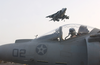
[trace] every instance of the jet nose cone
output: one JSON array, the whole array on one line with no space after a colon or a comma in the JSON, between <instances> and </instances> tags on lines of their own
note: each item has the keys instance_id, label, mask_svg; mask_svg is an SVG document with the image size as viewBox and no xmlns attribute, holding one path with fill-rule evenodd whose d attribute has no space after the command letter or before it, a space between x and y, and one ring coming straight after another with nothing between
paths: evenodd
<instances>
[{"instance_id":1,"label":"jet nose cone","mask_svg":"<svg viewBox=\"0 0 100 65\"><path fill-rule=\"evenodd\" d=\"M0 60L2 60L4 55L3 51L4 51L3 47L1 45L0 47Z\"/></svg>"},{"instance_id":2,"label":"jet nose cone","mask_svg":"<svg viewBox=\"0 0 100 65\"><path fill-rule=\"evenodd\" d=\"M9 46L10 45L1 45L0 48L0 60L6 60L11 59L12 51Z\"/></svg>"}]
</instances>

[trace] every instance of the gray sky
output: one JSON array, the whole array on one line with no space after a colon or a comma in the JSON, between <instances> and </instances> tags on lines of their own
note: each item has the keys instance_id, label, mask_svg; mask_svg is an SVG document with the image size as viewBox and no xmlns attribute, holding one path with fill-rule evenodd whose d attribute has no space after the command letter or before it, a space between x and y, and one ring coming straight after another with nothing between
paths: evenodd
<instances>
[{"instance_id":1,"label":"gray sky","mask_svg":"<svg viewBox=\"0 0 100 65\"><path fill-rule=\"evenodd\" d=\"M3 44L9 43L13 43L16 39L33 39L36 34L40 35L50 31L60 26L67 24L74 23L86 25L92 26L98 28L100 28L100 17L99 19L100 15L100 0L0 0L0 45ZM62 9L63 8L67 8L66 14L71 17L69 18L71 19L67 20L58 22L49 21L50 19L45 18L45 17L54 13Z\"/></svg>"}]
</instances>

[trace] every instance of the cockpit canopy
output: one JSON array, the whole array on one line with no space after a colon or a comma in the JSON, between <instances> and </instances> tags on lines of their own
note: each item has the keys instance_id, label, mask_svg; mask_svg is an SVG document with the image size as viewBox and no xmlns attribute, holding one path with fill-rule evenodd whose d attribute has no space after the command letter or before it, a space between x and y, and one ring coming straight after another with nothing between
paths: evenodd
<instances>
[{"instance_id":1,"label":"cockpit canopy","mask_svg":"<svg viewBox=\"0 0 100 65\"><path fill-rule=\"evenodd\" d=\"M91 32L91 30L95 29L92 27L87 26L78 24L67 24L62 26L61 26L58 28L42 36L36 39L45 40L60 40L58 41L62 40L60 39L65 40L71 38L71 35L69 34L71 34L69 30L72 28L76 30L73 32L77 33L75 34L76 36L74 37L79 36L85 34L87 34ZM67 39L65 39L65 38L66 38Z\"/></svg>"}]
</instances>

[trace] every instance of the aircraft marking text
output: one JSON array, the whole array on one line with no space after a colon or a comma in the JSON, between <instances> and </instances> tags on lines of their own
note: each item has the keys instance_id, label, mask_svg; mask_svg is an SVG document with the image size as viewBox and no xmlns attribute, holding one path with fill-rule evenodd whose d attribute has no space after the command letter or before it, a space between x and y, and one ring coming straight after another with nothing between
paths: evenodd
<instances>
[{"instance_id":1,"label":"aircraft marking text","mask_svg":"<svg viewBox=\"0 0 100 65\"><path fill-rule=\"evenodd\" d=\"M13 49L12 54L13 57L24 57L22 58L26 57L23 55L27 52L26 51L25 49L19 49L21 50L17 49Z\"/></svg>"},{"instance_id":2,"label":"aircraft marking text","mask_svg":"<svg viewBox=\"0 0 100 65\"><path fill-rule=\"evenodd\" d=\"M41 44L37 46L36 49L37 54L42 55L44 55L47 51L47 47L45 46L47 45Z\"/></svg>"}]
</instances>

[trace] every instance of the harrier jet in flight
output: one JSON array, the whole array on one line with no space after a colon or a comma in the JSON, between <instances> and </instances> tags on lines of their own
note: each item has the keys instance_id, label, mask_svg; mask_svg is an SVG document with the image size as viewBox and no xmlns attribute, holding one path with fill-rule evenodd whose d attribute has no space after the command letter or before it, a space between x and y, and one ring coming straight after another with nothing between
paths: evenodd
<instances>
[{"instance_id":1,"label":"harrier jet in flight","mask_svg":"<svg viewBox=\"0 0 100 65\"><path fill-rule=\"evenodd\" d=\"M63 9L53 14L46 17L47 18L53 18L49 21L53 21L51 20L55 21L59 21L61 18L61 20L65 19L69 19L69 16L65 15L65 13L67 9L65 8L63 8Z\"/></svg>"},{"instance_id":2,"label":"harrier jet in flight","mask_svg":"<svg viewBox=\"0 0 100 65\"><path fill-rule=\"evenodd\" d=\"M48 33L34 39L19 39L15 41L15 43L8 44L2 45L0 47L0 60L12 62L25 64L32 65L100 65L100 29L95 28L83 25L75 24L67 24L62 26L61 26Z\"/></svg>"}]
</instances>

